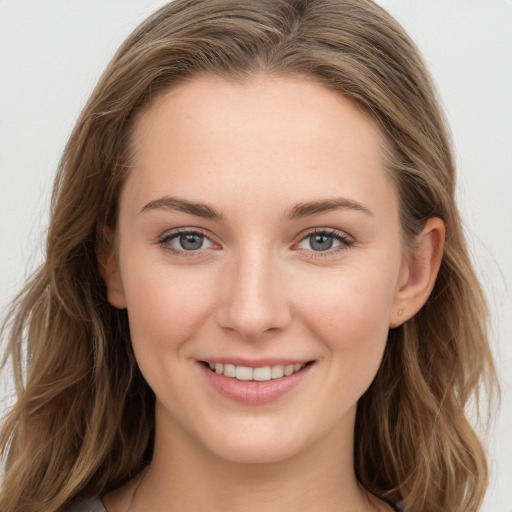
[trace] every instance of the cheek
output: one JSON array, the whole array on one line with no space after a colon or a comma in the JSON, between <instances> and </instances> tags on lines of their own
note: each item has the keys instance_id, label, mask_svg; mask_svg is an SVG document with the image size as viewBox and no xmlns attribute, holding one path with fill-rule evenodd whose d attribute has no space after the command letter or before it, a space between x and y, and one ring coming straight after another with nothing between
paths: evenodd
<instances>
[{"instance_id":1,"label":"cheek","mask_svg":"<svg viewBox=\"0 0 512 512\"><path fill-rule=\"evenodd\" d=\"M343 275L329 280L313 294L303 295L302 308L302 317L308 324L308 330L314 333L315 338L322 342L326 356L332 362L330 378L336 382L343 380L342 384L353 399L357 399L367 388L373 379L380 365L387 339L389 328L389 318L394 296L394 279L388 277L395 275L370 272L358 272L353 269Z\"/></svg>"},{"instance_id":2,"label":"cheek","mask_svg":"<svg viewBox=\"0 0 512 512\"><path fill-rule=\"evenodd\" d=\"M207 320L212 306L208 291L209 287L204 275L199 272L171 272L164 266L152 265L146 268L142 265L137 265L137 272L131 272L129 268L124 283L132 341L136 354L142 347L146 348L150 347L160 353L179 348L186 340L191 338L201 325ZM151 357L151 353L144 351L143 358Z\"/></svg>"},{"instance_id":3,"label":"cheek","mask_svg":"<svg viewBox=\"0 0 512 512\"><path fill-rule=\"evenodd\" d=\"M351 343L362 342L370 336L372 332L378 333L387 332L389 325L389 316L393 302L395 279L390 278L390 274L362 271L352 269L323 281L322 286L304 286L302 290L307 289L308 293L302 293L302 303L305 317L309 319L315 329L320 329L324 332L334 333L340 341Z\"/></svg>"}]
</instances>

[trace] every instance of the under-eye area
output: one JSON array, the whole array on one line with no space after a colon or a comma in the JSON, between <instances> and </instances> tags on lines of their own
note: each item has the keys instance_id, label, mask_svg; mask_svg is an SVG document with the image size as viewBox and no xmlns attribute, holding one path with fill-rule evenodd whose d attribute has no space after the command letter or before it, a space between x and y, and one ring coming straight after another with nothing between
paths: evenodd
<instances>
[{"instance_id":1,"label":"under-eye area","mask_svg":"<svg viewBox=\"0 0 512 512\"><path fill-rule=\"evenodd\" d=\"M313 360L306 363L255 367L249 367L235 364L201 361L201 363L214 373L239 380L246 381L266 381L280 379L297 373L316 362Z\"/></svg>"}]
</instances>

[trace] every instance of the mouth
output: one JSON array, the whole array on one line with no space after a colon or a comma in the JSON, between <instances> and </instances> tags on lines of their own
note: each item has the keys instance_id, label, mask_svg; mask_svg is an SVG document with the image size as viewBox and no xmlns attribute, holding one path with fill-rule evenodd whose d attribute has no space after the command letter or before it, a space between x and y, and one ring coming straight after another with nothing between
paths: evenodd
<instances>
[{"instance_id":1,"label":"mouth","mask_svg":"<svg viewBox=\"0 0 512 512\"><path fill-rule=\"evenodd\" d=\"M200 361L209 371L214 373L231 379L235 379L239 381L251 381L262 382L282 379L291 376L300 372L306 367L312 365L315 361L308 361L304 363L297 363L270 365L255 367L208 361Z\"/></svg>"},{"instance_id":2,"label":"mouth","mask_svg":"<svg viewBox=\"0 0 512 512\"><path fill-rule=\"evenodd\" d=\"M276 360L253 361L239 360L207 361L196 361L210 387L225 398L247 405L254 406L266 404L277 400L290 394L292 390L301 388L300 384L308 378L316 364L315 360L306 361Z\"/></svg>"}]
</instances>

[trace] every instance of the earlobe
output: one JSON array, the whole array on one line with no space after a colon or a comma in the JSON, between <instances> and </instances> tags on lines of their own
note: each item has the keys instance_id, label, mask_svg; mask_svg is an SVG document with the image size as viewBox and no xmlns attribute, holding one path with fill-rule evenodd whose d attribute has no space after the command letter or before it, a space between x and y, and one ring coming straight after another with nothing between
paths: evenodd
<instances>
[{"instance_id":1,"label":"earlobe","mask_svg":"<svg viewBox=\"0 0 512 512\"><path fill-rule=\"evenodd\" d=\"M126 300L123 285L119 271L119 267L115 251L115 244L112 242L113 238L108 228L104 228L98 231L97 236L97 256L99 271L105 283L107 290L107 298L110 304L119 309L126 309Z\"/></svg>"},{"instance_id":2,"label":"earlobe","mask_svg":"<svg viewBox=\"0 0 512 512\"><path fill-rule=\"evenodd\" d=\"M431 218L427 222L421 234L416 237L414 245L403 264L399 279L398 287L390 316L390 327L394 328L399 326L416 314L426 302L434 286L441 263L445 236L445 224L440 218Z\"/></svg>"}]
</instances>

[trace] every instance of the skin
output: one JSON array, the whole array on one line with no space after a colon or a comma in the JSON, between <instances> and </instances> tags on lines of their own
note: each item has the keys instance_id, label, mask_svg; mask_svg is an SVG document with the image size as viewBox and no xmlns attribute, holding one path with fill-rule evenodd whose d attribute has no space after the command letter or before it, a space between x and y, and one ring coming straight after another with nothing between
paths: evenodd
<instances>
[{"instance_id":1,"label":"skin","mask_svg":"<svg viewBox=\"0 0 512 512\"><path fill-rule=\"evenodd\" d=\"M353 432L357 401L372 382L381 362L389 328L398 326L419 311L432 289L441 259L444 230L441 220L430 218L409 255L401 245L397 194L381 163L383 138L374 122L349 100L307 79L259 75L241 85L215 77L201 77L173 89L150 104L136 119L133 135L133 168L121 192L119 220L114 247L104 247L100 258L111 304L128 310L133 346L141 371L156 394L156 434L154 459L132 500L137 478L103 499L109 512L146 510L273 511L356 511L391 510L386 504L365 494L356 482L353 465ZM222 396L208 384L198 361L215 361L222 357L284 357L315 361L306 377L293 389L273 402L257 405L243 404ZM169 196L207 204L223 215L220 220L175 210L156 201ZM295 219L285 216L296 204L345 197L351 204ZM190 228L206 236L200 250L184 251L173 229ZM315 230L335 230L332 249L314 251L310 235Z\"/></svg>"}]
</instances>

